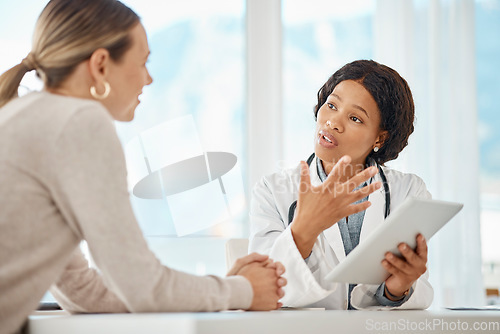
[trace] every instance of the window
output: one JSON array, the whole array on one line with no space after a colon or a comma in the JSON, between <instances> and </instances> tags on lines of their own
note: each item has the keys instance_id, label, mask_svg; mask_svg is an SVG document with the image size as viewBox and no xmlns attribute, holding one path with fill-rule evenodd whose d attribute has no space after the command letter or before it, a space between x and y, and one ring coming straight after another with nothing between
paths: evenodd
<instances>
[{"instance_id":1,"label":"window","mask_svg":"<svg viewBox=\"0 0 500 334\"><path fill-rule=\"evenodd\" d=\"M23 58L26 57L31 49L31 40L36 20L47 2L40 0L28 0L17 6L7 2L0 2L0 42L2 46L2 51L0 54L0 74L15 65L20 63ZM19 92L23 92L29 89L40 89L42 85L33 72L26 75L22 83L23 87Z\"/></svg>"},{"instance_id":2,"label":"window","mask_svg":"<svg viewBox=\"0 0 500 334\"><path fill-rule=\"evenodd\" d=\"M117 130L125 148L132 139L154 127L182 116L191 115L196 133L187 133L174 144L180 147L197 135L203 151L207 152L214 151L231 153L239 159L236 167L240 180L244 171L245 119L245 90L245 2L228 0L168 2L157 0L128 0L124 2L139 14L148 34L151 53L148 68L154 81L152 85L145 88L141 104L136 111L136 118L130 123L117 123ZM171 199L142 199L132 195L131 198L137 218L149 244L161 261L176 269L198 274L225 274L224 250L225 238L242 236L246 214L244 209L227 221L182 237L177 236ZM203 205L216 205L215 199L205 196L204 202L182 199L182 205L199 214L198 222L208 219L202 210ZM168 144L157 140L154 150L160 153Z\"/></svg>"},{"instance_id":3,"label":"window","mask_svg":"<svg viewBox=\"0 0 500 334\"><path fill-rule=\"evenodd\" d=\"M477 0L475 8L476 26L476 53L477 87L480 151L481 220L481 233L483 264L483 271L486 288L500 290L500 248L499 244L500 226L500 131L500 117L498 111L498 97L500 93L500 82L497 77L500 72L500 41L497 36L500 32L500 1ZM490 295L490 302L494 302L495 297ZM496 303L500 303L500 299L497 299Z\"/></svg>"},{"instance_id":4,"label":"window","mask_svg":"<svg viewBox=\"0 0 500 334\"><path fill-rule=\"evenodd\" d=\"M313 132L315 128L313 109L317 102L316 95L319 89L334 72L345 64L357 59L373 59L373 17L375 10L375 1L339 1L317 0L305 2L298 0L287 0L282 2L283 6L283 120L284 134L284 167L296 166L300 160L305 160L313 151Z\"/></svg>"}]
</instances>

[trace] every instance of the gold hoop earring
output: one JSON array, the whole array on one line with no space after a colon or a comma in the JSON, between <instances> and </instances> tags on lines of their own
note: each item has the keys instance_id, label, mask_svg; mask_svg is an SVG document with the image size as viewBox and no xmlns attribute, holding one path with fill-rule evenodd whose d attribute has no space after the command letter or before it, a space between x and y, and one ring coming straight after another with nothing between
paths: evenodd
<instances>
[{"instance_id":1,"label":"gold hoop earring","mask_svg":"<svg viewBox=\"0 0 500 334\"><path fill-rule=\"evenodd\" d=\"M109 95L111 90L110 84L106 81L103 82L105 89L105 90L103 94L98 94L95 86L91 86L90 89L90 93L92 96L93 97L98 100L102 100L106 99Z\"/></svg>"}]
</instances>

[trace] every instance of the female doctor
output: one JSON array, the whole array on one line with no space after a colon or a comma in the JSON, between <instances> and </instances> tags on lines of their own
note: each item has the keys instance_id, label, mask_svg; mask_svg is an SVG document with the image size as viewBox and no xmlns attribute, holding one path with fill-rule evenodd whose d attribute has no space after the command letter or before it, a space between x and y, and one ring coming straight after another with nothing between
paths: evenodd
<instances>
[{"instance_id":1,"label":"female doctor","mask_svg":"<svg viewBox=\"0 0 500 334\"><path fill-rule=\"evenodd\" d=\"M314 153L307 162L302 161L298 167L264 177L254 188L250 213L251 231L249 250L265 253L286 265L288 283L285 297L281 300L286 307L323 307L327 309L399 308L404 309L425 309L432 303L433 290L427 279L427 245L422 235L416 236L417 246L415 250L402 243L398 247L403 257L387 253L381 265L391 274L382 285L352 284L339 284L326 281L324 277L379 225L391 211L395 209L408 197L431 198L424 182L415 175L402 173L384 166L385 162L395 159L407 144L409 136L413 132L414 106L411 92L406 82L395 70L374 61L360 60L346 65L334 73L318 92L318 103L314 109L316 128L314 140Z\"/></svg>"}]
</instances>

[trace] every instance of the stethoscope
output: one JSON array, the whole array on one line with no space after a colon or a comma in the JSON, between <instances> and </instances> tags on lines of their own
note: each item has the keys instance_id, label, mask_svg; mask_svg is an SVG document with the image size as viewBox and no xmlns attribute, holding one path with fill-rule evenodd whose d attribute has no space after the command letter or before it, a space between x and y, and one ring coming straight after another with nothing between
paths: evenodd
<instances>
[{"instance_id":1,"label":"stethoscope","mask_svg":"<svg viewBox=\"0 0 500 334\"><path fill-rule=\"evenodd\" d=\"M379 174L382 180L385 193L385 207L384 218L388 218L387 217L390 213L390 192L388 183L385 175L380 165L378 163L377 165L379 172ZM290 225L293 220L294 216L294 213L297 205L297 201L295 201L290 205L288 213L288 225ZM309 166L310 166L315 156L314 152L307 160L308 167Z\"/></svg>"}]
</instances>

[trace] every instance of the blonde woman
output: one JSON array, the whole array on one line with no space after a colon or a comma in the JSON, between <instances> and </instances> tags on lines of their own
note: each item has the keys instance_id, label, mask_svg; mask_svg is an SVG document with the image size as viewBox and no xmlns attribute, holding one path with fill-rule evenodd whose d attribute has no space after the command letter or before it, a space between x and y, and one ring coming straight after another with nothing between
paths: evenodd
<instances>
[{"instance_id":1,"label":"blonde woman","mask_svg":"<svg viewBox=\"0 0 500 334\"><path fill-rule=\"evenodd\" d=\"M149 51L145 30L134 12L117 0L54 0L49 2L39 17L35 31L32 50L22 62L0 76L0 239L0 333L10 333L20 330L26 318L49 288L62 306L72 312L214 311L228 309L271 310L280 306L278 300L284 295L281 287L287 283L283 277L284 267L262 255L252 254L239 260L225 278L211 276L199 277L176 271L162 265L148 248L130 206L123 152L112 122L133 120L143 87L153 82L146 67ZM34 69L44 83L44 90L17 97L18 87L25 73ZM80 240L86 240L100 272L90 269L78 248Z\"/></svg>"}]
</instances>

